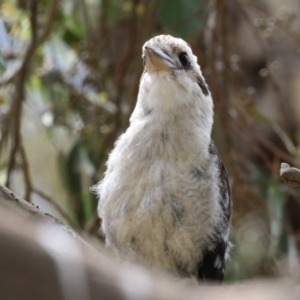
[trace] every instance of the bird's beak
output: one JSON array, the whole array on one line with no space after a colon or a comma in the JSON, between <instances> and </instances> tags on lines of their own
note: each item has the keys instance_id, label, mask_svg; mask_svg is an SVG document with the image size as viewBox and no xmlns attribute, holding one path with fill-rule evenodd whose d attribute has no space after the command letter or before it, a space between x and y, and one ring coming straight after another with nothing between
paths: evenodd
<instances>
[{"instance_id":1,"label":"bird's beak","mask_svg":"<svg viewBox=\"0 0 300 300\"><path fill-rule=\"evenodd\" d=\"M146 67L148 72L163 71L167 71L171 69L169 68L176 68L175 62L166 54L159 48L158 47L150 46L145 46L146 62Z\"/></svg>"}]
</instances>

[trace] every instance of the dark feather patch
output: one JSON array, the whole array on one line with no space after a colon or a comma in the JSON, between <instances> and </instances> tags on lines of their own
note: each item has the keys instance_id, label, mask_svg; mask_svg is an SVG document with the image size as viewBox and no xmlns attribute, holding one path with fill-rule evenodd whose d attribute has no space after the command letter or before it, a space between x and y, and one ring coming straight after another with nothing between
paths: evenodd
<instances>
[{"instance_id":1,"label":"dark feather patch","mask_svg":"<svg viewBox=\"0 0 300 300\"><path fill-rule=\"evenodd\" d=\"M207 96L208 96L209 92L205 82L203 78L199 76L197 76L197 83L201 89L204 95Z\"/></svg>"},{"instance_id":2,"label":"dark feather patch","mask_svg":"<svg viewBox=\"0 0 300 300\"><path fill-rule=\"evenodd\" d=\"M220 227L215 229L215 238L210 243L204 251L202 260L198 266L198 273L199 279L208 280L213 280L222 281L224 277L225 267L226 262L225 258L227 250L229 246L228 235L229 226L231 215L231 207L232 203L231 198L231 192L228 177L227 171L223 163L213 142L211 141L209 148L209 153L213 156L217 156L217 166L219 169L220 195L220 203L223 210L224 220L223 224L220 224Z\"/></svg>"},{"instance_id":3,"label":"dark feather patch","mask_svg":"<svg viewBox=\"0 0 300 300\"><path fill-rule=\"evenodd\" d=\"M225 257L226 251L228 244L228 242L223 240L219 240L221 241L216 242L215 247L212 249L206 249L204 255L203 259L200 264L199 262L198 269L198 273L199 279L208 280L222 281L224 277L225 267Z\"/></svg>"},{"instance_id":4,"label":"dark feather patch","mask_svg":"<svg viewBox=\"0 0 300 300\"><path fill-rule=\"evenodd\" d=\"M231 216L232 204L231 195L231 191L227 171L219 154L217 150L213 141L211 141L209 148L209 153L212 155L216 155L218 160L219 175L220 183L220 193L221 191L220 203L223 210L224 216L227 223L229 225L230 220Z\"/></svg>"},{"instance_id":5,"label":"dark feather patch","mask_svg":"<svg viewBox=\"0 0 300 300\"><path fill-rule=\"evenodd\" d=\"M169 138L169 135L167 131L163 131L161 134L161 139L163 143L167 142Z\"/></svg>"},{"instance_id":6,"label":"dark feather patch","mask_svg":"<svg viewBox=\"0 0 300 300\"><path fill-rule=\"evenodd\" d=\"M192 174L197 178L202 178L204 175L200 168L195 167L192 171Z\"/></svg>"}]
</instances>

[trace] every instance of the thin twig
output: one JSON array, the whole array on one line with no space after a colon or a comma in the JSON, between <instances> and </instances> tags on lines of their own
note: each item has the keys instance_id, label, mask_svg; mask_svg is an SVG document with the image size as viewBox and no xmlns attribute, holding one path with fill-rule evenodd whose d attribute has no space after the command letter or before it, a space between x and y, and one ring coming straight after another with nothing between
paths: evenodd
<instances>
[{"instance_id":1,"label":"thin twig","mask_svg":"<svg viewBox=\"0 0 300 300\"><path fill-rule=\"evenodd\" d=\"M287 107L282 100L283 99L282 90L279 84L274 77L270 68L270 55L268 49L267 42L263 40L260 36L259 32L255 26L253 26L253 22L245 9L245 6L239 5L237 6L241 14L247 22L253 35L261 47L263 58L266 63L266 68L268 72L268 78L273 90L275 97L277 100L281 110L287 117L286 109ZM287 128L288 128L286 119L287 120L289 118L284 118L283 121L286 129Z\"/></svg>"},{"instance_id":2,"label":"thin twig","mask_svg":"<svg viewBox=\"0 0 300 300\"><path fill-rule=\"evenodd\" d=\"M43 30L38 39L38 43L40 44L44 42L51 32L52 27L56 11L57 6L58 4L58 0L51 0L47 10L46 19L46 21Z\"/></svg>"},{"instance_id":3,"label":"thin twig","mask_svg":"<svg viewBox=\"0 0 300 300\"><path fill-rule=\"evenodd\" d=\"M12 119L13 135L13 143L9 158L7 172L7 179L6 184L9 188L10 184L10 175L15 166L16 159L16 155L18 151L20 144L20 129L22 110L22 102L24 98L25 90L25 83L28 76L29 71L30 63L38 47L46 38L49 34L53 21L54 14L58 2L59 1L55 0L50 3L46 20L45 26L39 38L38 35L38 0L30 0L30 15L31 35L31 39L27 49L26 49L23 60L19 69L18 74L14 75L16 78L15 94L13 100L10 111L7 116L8 120Z\"/></svg>"},{"instance_id":4,"label":"thin twig","mask_svg":"<svg viewBox=\"0 0 300 300\"><path fill-rule=\"evenodd\" d=\"M51 1L48 7L46 21L40 35L38 33L38 0L30 0L30 14L31 36L30 42L25 52L23 60L19 68L15 74L13 74L11 80L16 76L16 91L8 118L9 119L12 117L14 121L13 128L14 140L12 150L10 154L7 173L7 180L6 185L9 186L10 180L10 174L15 165L16 156L19 150L22 161L22 169L26 188L25 197L29 202L32 192L37 194L52 204L61 215L72 225L72 220L64 210L59 205L43 192L34 187L31 179L28 160L25 151L21 138L20 130L22 106L22 102L24 98L25 88L25 84L29 71L30 63L38 47L43 43L50 33L58 1L58 0Z\"/></svg>"},{"instance_id":5,"label":"thin twig","mask_svg":"<svg viewBox=\"0 0 300 300\"><path fill-rule=\"evenodd\" d=\"M245 112L244 108L240 106L236 106L236 108L243 118L247 119L251 118L251 122L246 123L247 127L247 131L248 135L252 136L252 138L258 141L264 146L268 149L274 154L283 160L288 162L298 167L300 167L300 161L299 161L292 156L280 149L271 141L261 134L259 130L254 127L252 121L253 117L251 117ZM245 123L243 123L243 127L241 127L244 131L245 129Z\"/></svg>"},{"instance_id":6,"label":"thin twig","mask_svg":"<svg viewBox=\"0 0 300 300\"><path fill-rule=\"evenodd\" d=\"M92 234L96 232L99 232L100 224L101 222L98 216L97 212L94 212L93 216L85 223L84 227L84 231L90 234Z\"/></svg>"},{"instance_id":7,"label":"thin twig","mask_svg":"<svg viewBox=\"0 0 300 300\"><path fill-rule=\"evenodd\" d=\"M22 161L22 168L25 184L25 196L24 198L29 202L31 202L32 184L32 183L30 175L29 166L25 151L22 141L20 141L19 150L21 155Z\"/></svg>"},{"instance_id":8,"label":"thin twig","mask_svg":"<svg viewBox=\"0 0 300 300\"><path fill-rule=\"evenodd\" d=\"M30 3L30 13L31 35L31 40L29 45L25 53L24 59L17 77L16 85L15 90L15 94L9 115L13 118L14 122L13 127L13 144L9 159L7 173L7 179L6 184L9 188L10 184L10 175L15 166L16 156L17 152L19 148L20 138L20 129L21 117L22 103L24 96L25 83L29 67L30 62L36 48L37 44L37 13L38 5L36 0L32 0Z\"/></svg>"},{"instance_id":9,"label":"thin twig","mask_svg":"<svg viewBox=\"0 0 300 300\"><path fill-rule=\"evenodd\" d=\"M22 161L23 162L22 169L24 177L26 189L25 196L24 198L29 202L30 202L30 198L32 193L34 193L38 195L44 199L48 202L53 206L54 206L57 211L61 214L70 225L74 223L73 222L69 215L50 197L43 192L38 189L34 187L31 179L28 160L26 154L22 141L20 141L20 145L19 150L21 155Z\"/></svg>"}]
</instances>

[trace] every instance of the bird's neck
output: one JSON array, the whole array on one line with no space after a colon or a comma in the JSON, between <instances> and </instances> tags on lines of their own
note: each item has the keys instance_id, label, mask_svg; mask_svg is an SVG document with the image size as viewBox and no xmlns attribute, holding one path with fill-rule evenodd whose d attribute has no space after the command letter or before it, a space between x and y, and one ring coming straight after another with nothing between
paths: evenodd
<instances>
[{"instance_id":1,"label":"bird's neck","mask_svg":"<svg viewBox=\"0 0 300 300\"><path fill-rule=\"evenodd\" d=\"M130 120L131 124L135 122L153 122L162 127L177 123L178 126L184 126L188 130L194 128L210 136L213 123L213 103L210 95L206 96L200 93L200 92L196 85L192 85L189 87L182 87L173 79L163 76L143 77L140 87L137 104Z\"/></svg>"}]
</instances>

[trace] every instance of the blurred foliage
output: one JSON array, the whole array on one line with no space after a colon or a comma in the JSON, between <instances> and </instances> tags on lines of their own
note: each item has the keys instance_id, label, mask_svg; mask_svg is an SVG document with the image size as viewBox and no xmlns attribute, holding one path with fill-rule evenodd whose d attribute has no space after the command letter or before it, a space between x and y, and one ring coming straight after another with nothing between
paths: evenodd
<instances>
[{"instance_id":1,"label":"blurred foliage","mask_svg":"<svg viewBox=\"0 0 300 300\"><path fill-rule=\"evenodd\" d=\"M127 128L129 117L134 107L140 78L142 73L141 48L144 42L156 34L166 33L186 38L197 56L214 98L215 108L215 123L213 136L229 170L233 190L234 206L232 233L233 250L227 273L227 281L264 276L274 276L298 273L298 264L300 218L299 193L284 186L278 180L280 162L285 161L299 167L300 98L299 45L299 6L296 0L283 9L274 8L271 1L232 0L228 1L142 0L80 0L44 1L8 0L1 3L0 31L0 182L12 186L18 173L23 174L24 196L29 202L37 195L56 207L58 211L71 225L92 235L96 235L99 228L96 212L97 201L89 191L90 186L99 181L105 169L105 162L116 138ZM67 195L67 204L63 205L60 199L52 199L37 182L41 180L40 169L47 167L48 156L44 156L38 144L32 151L28 137L42 134L36 130L41 124L44 129L43 142L47 147L53 147L58 154L56 160L59 176ZM26 131L28 121L35 123L31 129ZM36 166L34 162L39 156L41 164ZM58 186L47 186L49 191L55 190Z\"/></svg>"}]
</instances>

